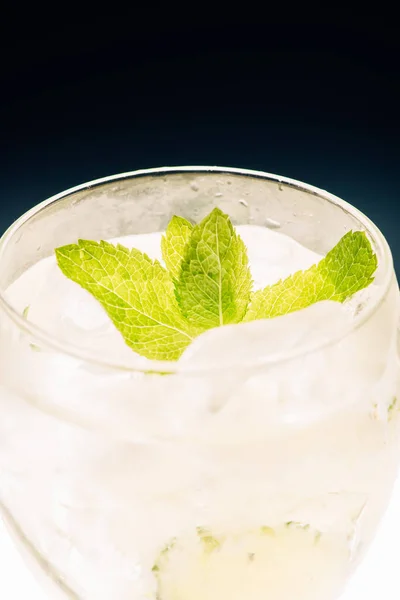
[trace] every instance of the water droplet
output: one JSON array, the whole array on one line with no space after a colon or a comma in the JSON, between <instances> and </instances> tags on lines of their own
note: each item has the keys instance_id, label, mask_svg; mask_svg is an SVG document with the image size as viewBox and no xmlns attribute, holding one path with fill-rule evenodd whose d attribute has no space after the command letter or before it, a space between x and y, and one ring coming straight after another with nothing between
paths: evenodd
<instances>
[{"instance_id":1,"label":"water droplet","mask_svg":"<svg viewBox=\"0 0 400 600\"><path fill-rule=\"evenodd\" d=\"M239 203L243 205L244 206L248 207L248 203L247 201L243 199L239 199Z\"/></svg>"},{"instance_id":2,"label":"water droplet","mask_svg":"<svg viewBox=\"0 0 400 600\"><path fill-rule=\"evenodd\" d=\"M280 183L279 182L278 187L279 191L283 191L283 189L284 189L282 184Z\"/></svg>"},{"instance_id":3,"label":"water droplet","mask_svg":"<svg viewBox=\"0 0 400 600\"><path fill-rule=\"evenodd\" d=\"M223 195L224 194L220 192L216 192L218 193L215 193L215 197L222 197Z\"/></svg>"},{"instance_id":4,"label":"water droplet","mask_svg":"<svg viewBox=\"0 0 400 600\"><path fill-rule=\"evenodd\" d=\"M271 229L277 229L281 227L281 223L271 218L267 218L265 222L266 226Z\"/></svg>"},{"instance_id":5,"label":"water droplet","mask_svg":"<svg viewBox=\"0 0 400 600\"><path fill-rule=\"evenodd\" d=\"M198 191L199 189L198 185L195 183L191 183L190 186L193 191Z\"/></svg>"}]
</instances>

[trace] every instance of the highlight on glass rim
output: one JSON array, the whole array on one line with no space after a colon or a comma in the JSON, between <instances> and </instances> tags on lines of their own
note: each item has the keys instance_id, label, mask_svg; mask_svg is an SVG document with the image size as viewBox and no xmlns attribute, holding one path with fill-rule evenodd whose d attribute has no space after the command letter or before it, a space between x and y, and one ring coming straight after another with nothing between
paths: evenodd
<instances>
[{"instance_id":1,"label":"highlight on glass rim","mask_svg":"<svg viewBox=\"0 0 400 600\"><path fill-rule=\"evenodd\" d=\"M112 600L338 600L374 538L389 501L400 461L400 416L397 335L399 292L390 251L384 236L368 218L345 201L305 183L261 172L217 167L174 167L125 173L80 185L43 202L16 221L0 240L0 461L0 509L11 536L42 583L45 597Z\"/></svg>"}]
</instances>

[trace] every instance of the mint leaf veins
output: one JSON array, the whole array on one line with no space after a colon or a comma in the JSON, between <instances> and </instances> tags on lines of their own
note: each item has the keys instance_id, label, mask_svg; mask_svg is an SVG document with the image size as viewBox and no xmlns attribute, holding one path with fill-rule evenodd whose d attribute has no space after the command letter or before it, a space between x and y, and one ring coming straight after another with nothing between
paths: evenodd
<instances>
[{"instance_id":1,"label":"mint leaf veins","mask_svg":"<svg viewBox=\"0 0 400 600\"><path fill-rule=\"evenodd\" d=\"M377 258L365 233L358 231L350 232L344 235L335 247L320 262L306 270L297 272L287 278L256 292L253 296L244 320L249 321L280 316L307 307L316 302L324 300L343 302L356 292L368 286L373 280L372 276L377 267Z\"/></svg>"},{"instance_id":2,"label":"mint leaf veins","mask_svg":"<svg viewBox=\"0 0 400 600\"><path fill-rule=\"evenodd\" d=\"M246 247L226 214L216 208L195 226L182 217L173 217L161 241L163 259L167 268L138 250L103 242L84 240L55 249L57 262L63 274L92 294L101 304L127 344L137 353L150 359L161 360L177 360L193 339L205 330L222 325L280 316L306 307L321 300L331 300L342 302L371 283L377 266L377 258L365 233L359 231L346 233L335 247L317 264L252 294L252 283Z\"/></svg>"},{"instance_id":3,"label":"mint leaf veins","mask_svg":"<svg viewBox=\"0 0 400 600\"><path fill-rule=\"evenodd\" d=\"M183 315L192 323L205 329L241 321L245 315L250 298L251 286L251 278L246 247L236 232L228 216L216 207L201 223L195 226L186 246L179 277L175 287L178 300Z\"/></svg>"},{"instance_id":4,"label":"mint leaf veins","mask_svg":"<svg viewBox=\"0 0 400 600\"><path fill-rule=\"evenodd\" d=\"M184 256L187 243L191 236L193 229L193 225L188 221L182 217L174 216L171 220L161 241L162 257L171 275L174 279L178 279L181 271L181 267Z\"/></svg>"},{"instance_id":5,"label":"mint leaf veins","mask_svg":"<svg viewBox=\"0 0 400 600\"><path fill-rule=\"evenodd\" d=\"M139 354L151 359L164 360L176 360L193 339L195 330L181 314L175 297L173 284L166 269L156 260L152 260L145 254L135 249L129 250L120 244L116 246L104 241L98 242L79 240L77 244L67 245L56 250L56 257L59 267L65 275L88 291L100 302L128 345Z\"/></svg>"}]
</instances>

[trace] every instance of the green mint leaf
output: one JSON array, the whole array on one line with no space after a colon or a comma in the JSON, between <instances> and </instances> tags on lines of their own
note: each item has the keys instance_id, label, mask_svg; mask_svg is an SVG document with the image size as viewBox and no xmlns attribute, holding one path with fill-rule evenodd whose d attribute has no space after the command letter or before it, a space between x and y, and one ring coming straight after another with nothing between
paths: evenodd
<instances>
[{"instance_id":1,"label":"green mint leaf","mask_svg":"<svg viewBox=\"0 0 400 600\"><path fill-rule=\"evenodd\" d=\"M162 255L167 268L174 279L178 279L180 274L182 261L183 262L186 245L189 240L194 226L188 221L182 217L174 216L171 220L162 238L161 245Z\"/></svg>"},{"instance_id":2,"label":"green mint leaf","mask_svg":"<svg viewBox=\"0 0 400 600\"><path fill-rule=\"evenodd\" d=\"M179 278L176 282L176 295L183 314L189 321L204 330L221 325L240 322L245 315L249 301L252 281L248 263L247 251L243 242L236 232L228 216L216 207L202 222L194 227L190 238L186 246L184 259L182 263Z\"/></svg>"},{"instance_id":3,"label":"green mint leaf","mask_svg":"<svg viewBox=\"0 0 400 600\"><path fill-rule=\"evenodd\" d=\"M210 553L220 548L222 542L212 535L212 534L209 530L202 527L197 527L197 534L203 545L206 553Z\"/></svg>"},{"instance_id":4,"label":"green mint leaf","mask_svg":"<svg viewBox=\"0 0 400 600\"><path fill-rule=\"evenodd\" d=\"M398 401L397 397L393 397L391 402L387 409L388 413L388 419L389 421L393 419L394 414L395 410L398 411Z\"/></svg>"},{"instance_id":5,"label":"green mint leaf","mask_svg":"<svg viewBox=\"0 0 400 600\"><path fill-rule=\"evenodd\" d=\"M169 552L173 549L177 541L174 537L166 546L164 546L159 555L152 568L152 571L155 573L159 572L162 565L162 561L167 557L168 557Z\"/></svg>"},{"instance_id":6,"label":"green mint leaf","mask_svg":"<svg viewBox=\"0 0 400 600\"><path fill-rule=\"evenodd\" d=\"M175 297L173 285L168 273L157 260L153 261L146 255L135 249L130 250L120 245L116 246L103 241L99 242L79 240L78 244L69 245L56 249L56 257L59 267L65 275L91 293L101 304L130 347L138 353L150 359L163 360L176 360L193 339L193 329L181 315Z\"/></svg>"},{"instance_id":7,"label":"green mint leaf","mask_svg":"<svg viewBox=\"0 0 400 600\"><path fill-rule=\"evenodd\" d=\"M373 275L377 267L377 258L365 233L360 231L354 232L350 231L342 237L338 243L319 263L304 271L300 271L254 294L244 321L248 321L279 316L304 308L318 301L327 300L343 302L356 292L368 286L373 280Z\"/></svg>"}]
</instances>

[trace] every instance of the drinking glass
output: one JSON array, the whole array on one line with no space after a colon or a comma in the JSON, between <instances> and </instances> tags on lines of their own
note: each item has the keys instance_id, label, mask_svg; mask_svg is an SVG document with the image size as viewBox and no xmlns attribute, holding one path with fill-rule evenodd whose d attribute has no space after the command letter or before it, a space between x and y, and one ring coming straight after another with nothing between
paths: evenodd
<instances>
[{"instance_id":1,"label":"drinking glass","mask_svg":"<svg viewBox=\"0 0 400 600\"><path fill-rule=\"evenodd\" d=\"M102 600L336 600L370 544L389 499L400 459L400 426L397 335L399 294L390 251L384 236L366 216L334 195L300 182L262 172L218 167L176 167L137 171L96 180L63 192L27 212L10 227L0 240L0 508L10 532L51 597ZM319 255L325 255L348 230L365 230L379 261L373 288L362 293L355 314L346 327L330 321L328 337L323 312L293 313L270 323L258 322L244 338L234 326L218 350L208 345L183 362L149 361L127 349L116 354L108 344L104 322L85 313L85 301L79 286L63 291L53 249L82 239L107 240L164 231L173 214L198 222L216 206L228 213L235 226L255 225L282 233ZM274 325L272 342L282 350L262 352L261 335L267 325ZM300 326L306 333L294 349L289 341ZM34 305L42 316L39 326L27 311Z\"/></svg>"}]
</instances>

